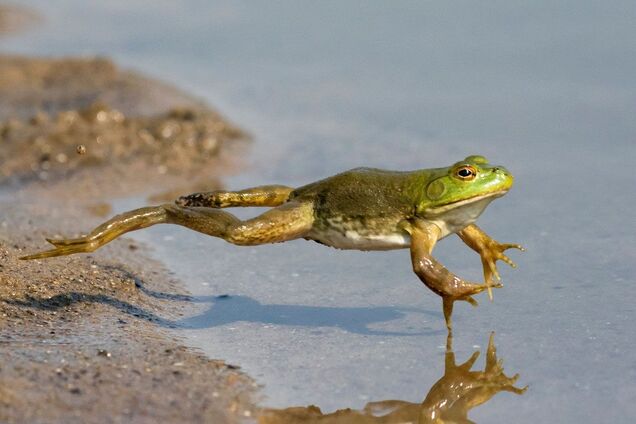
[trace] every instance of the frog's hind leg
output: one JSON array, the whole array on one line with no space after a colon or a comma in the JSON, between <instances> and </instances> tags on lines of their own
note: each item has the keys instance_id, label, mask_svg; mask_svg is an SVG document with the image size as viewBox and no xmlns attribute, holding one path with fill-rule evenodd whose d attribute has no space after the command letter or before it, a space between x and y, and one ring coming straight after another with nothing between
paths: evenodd
<instances>
[{"instance_id":1,"label":"frog's hind leg","mask_svg":"<svg viewBox=\"0 0 636 424\"><path fill-rule=\"evenodd\" d=\"M231 243L239 245L254 245L287 241L304 236L311 228L313 221L313 206L308 203L288 202L257 217L243 221L231 214L217 209L198 207L183 207L171 204L141 208L118 215L97 227L86 236L74 239L48 240L56 248L24 257L20 259L39 259L93 251L125 233L158 224L177 224L205 234L221 238Z\"/></svg>"},{"instance_id":2,"label":"frog's hind leg","mask_svg":"<svg viewBox=\"0 0 636 424\"><path fill-rule=\"evenodd\" d=\"M279 185L265 185L237 191L227 191L219 190L208 192L195 193L185 196L179 198L176 202L180 206L203 207L219 208L232 207L266 206L273 207L281 205L288 200L290 195L294 189L290 187Z\"/></svg>"}]
</instances>

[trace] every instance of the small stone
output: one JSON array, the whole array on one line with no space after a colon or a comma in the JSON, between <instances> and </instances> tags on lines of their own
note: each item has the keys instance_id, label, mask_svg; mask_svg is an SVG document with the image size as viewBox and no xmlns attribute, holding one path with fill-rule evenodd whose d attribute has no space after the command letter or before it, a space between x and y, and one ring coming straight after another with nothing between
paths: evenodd
<instances>
[{"instance_id":1,"label":"small stone","mask_svg":"<svg viewBox=\"0 0 636 424\"><path fill-rule=\"evenodd\" d=\"M42 111L38 111L30 120L31 125L41 125L46 123L49 122L49 115Z\"/></svg>"},{"instance_id":2,"label":"small stone","mask_svg":"<svg viewBox=\"0 0 636 424\"><path fill-rule=\"evenodd\" d=\"M215 150L218 146L218 140L214 137L209 136L211 137L206 137L201 143L204 150L209 151Z\"/></svg>"},{"instance_id":3,"label":"small stone","mask_svg":"<svg viewBox=\"0 0 636 424\"><path fill-rule=\"evenodd\" d=\"M95 115L95 120L98 122L102 122L102 123L107 121L109 117L109 113L105 110L99 110Z\"/></svg>"},{"instance_id":4,"label":"small stone","mask_svg":"<svg viewBox=\"0 0 636 424\"><path fill-rule=\"evenodd\" d=\"M76 150L77 154L82 155L84 155L86 153L86 149L85 145L79 144L81 145L77 145Z\"/></svg>"},{"instance_id":5,"label":"small stone","mask_svg":"<svg viewBox=\"0 0 636 424\"><path fill-rule=\"evenodd\" d=\"M111 353L108 351L104 349L99 349L97 353L98 356L108 357L109 358L111 357Z\"/></svg>"}]
</instances>

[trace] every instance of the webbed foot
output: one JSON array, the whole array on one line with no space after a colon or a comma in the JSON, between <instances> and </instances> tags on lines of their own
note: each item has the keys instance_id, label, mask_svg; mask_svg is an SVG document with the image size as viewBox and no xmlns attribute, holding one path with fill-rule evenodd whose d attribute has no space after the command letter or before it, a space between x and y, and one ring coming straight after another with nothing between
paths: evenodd
<instances>
[{"instance_id":1,"label":"webbed foot","mask_svg":"<svg viewBox=\"0 0 636 424\"><path fill-rule=\"evenodd\" d=\"M62 239L56 240L47 238L46 240L55 246L56 248L21 257L18 259L25 260L40 259L61 256L77 253L87 253L92 252L97 249L100 245L93 241L88 240L88 238L68 239Z\"/></svg>"},{"instance_id":2,"label":"webbed foot","mask_svg":"<svg viewBox=\"0 0 636 424\"><path fill-rule=\"evenodd\" d=\"M46 240L56 248L21 257L20 259L25 260L41 259L67 255L78 253L89 253L94 251L116 238L125 233L150 226L159 223L165 222L167 209L163 206L141 208L118 215L94 229L91 233L83 237L67 239L48 239Z\"/></svg>"},{"instance_id":3,"label":"webbed foot","mask_svg":"<svg viewBox=\"0 0 636 424\"><path fill-rule=\"evenodd\" d=\"M513 248L526 251L521 245L509 243L500 243L490 237L478 227L474 224L466 227L458 233L459 237L470 247L480 255L482 264L485 283L488 288L489 298L493 299L491 287L495 287L495 283L501 280L496 264L496 260L501 260L516 269L516 265L504 252L509 249Z\"/></svg>"},{"instance_id":4,"label":"webbed foot","mask_svg":"<svg viewBox=\"0 0 636 424\"><path fill-rule=\"evenodd\" d=\"M492 302L493 298L491 288L497 284L501 287L500 279L501 280L495 261L500 260L506 263L513 268L517 266L504 252L509 249L514 248L524 252L525 250L520 244L500 243L492 239L488 239L487 241L479 252L481 258L485 283L488 287L489 298Z\"/></svg>"}]
</instances>

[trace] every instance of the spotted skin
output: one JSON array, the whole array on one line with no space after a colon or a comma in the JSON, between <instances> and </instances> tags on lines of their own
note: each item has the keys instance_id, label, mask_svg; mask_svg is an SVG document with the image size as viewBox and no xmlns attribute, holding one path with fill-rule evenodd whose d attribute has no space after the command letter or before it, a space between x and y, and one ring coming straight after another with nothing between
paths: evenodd
<instances>
[{"instance_id":1,"label":"spotted skin","mask_svg":"<svg viewBox=\"0 0 636 424\"><path fill-rule=\"evenodd\" d=\"M180 197L176 202L179 206L220 208L233 207L242 207L257 206L274 207L282 204L287 201L291 193L294 189L286 186L278 185L265 185L237 191L230 191L218 190L210 192L196 193L186 196Z\"/></svg>"}]
</instances>

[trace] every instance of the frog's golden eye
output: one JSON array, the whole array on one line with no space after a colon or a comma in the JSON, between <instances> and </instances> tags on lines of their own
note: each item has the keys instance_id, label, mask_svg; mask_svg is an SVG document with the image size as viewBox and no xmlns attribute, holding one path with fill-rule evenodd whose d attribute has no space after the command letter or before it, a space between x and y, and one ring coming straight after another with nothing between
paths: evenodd
<instances>
[{"instance_id":1,"label":"frog's golden eye","mask_svg":"<svg viewBox=\"0 0 636 424\"><path fill-rule=\"evenodd\" d=\"M459 167L455 171L455 176L462 180L467 181L474 179L476 177L477 173L476 169L474 167L467 165Z\"/></svg>"}]
</instances>

